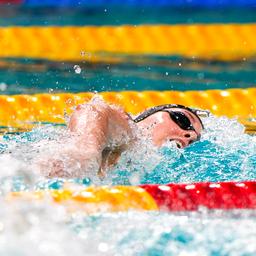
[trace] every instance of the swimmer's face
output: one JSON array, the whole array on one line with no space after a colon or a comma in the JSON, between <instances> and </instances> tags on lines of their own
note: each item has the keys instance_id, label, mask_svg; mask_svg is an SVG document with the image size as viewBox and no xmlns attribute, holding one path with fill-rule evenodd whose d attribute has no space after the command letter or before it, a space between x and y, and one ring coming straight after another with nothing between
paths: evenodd
<instances>
[{"instance_id":1,"label":"swimmer's face","mask_svg":"<svg viewBox=\"0 0 256 256\"><path fill-rule=\"evenodd\" d=\"M196 141L200 139L200 136L203 128L200 122L196 116L188 110L180 108L171 109L166 110L174 114L172 119L169 112L164 111L160 111L151 115L138 123L139 126L145 130L152 139L153 143L157 146L160 147L168 141L175 141L179 148L183 148ZM189 129L184 129L187 127Z\"/></svg>"}]
</instances>

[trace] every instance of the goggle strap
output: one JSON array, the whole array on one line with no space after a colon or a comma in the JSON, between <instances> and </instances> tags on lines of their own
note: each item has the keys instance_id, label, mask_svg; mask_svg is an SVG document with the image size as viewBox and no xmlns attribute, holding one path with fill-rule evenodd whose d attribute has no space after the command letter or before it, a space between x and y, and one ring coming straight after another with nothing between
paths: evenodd
<instances>
[{"instance_id":1,"label":"goggle strap","mask_svg":"<svg viewBox=\"0 0 256 256\"><path fill-rule=\"evenodd\" d=\"M150 108L146 110L140 114L134 119L132 120L136 123L137 123L141 121L155 113L162 111L169 108L179 108L184 109L192 113L197 117L199 121L202 126L203 130L204 128L204 126L201 119L200 120L199 113L201 117L201 113L207 113L207 115L208 117L210 113L211 112L198 109L194 109L177 104L164 104L166 105L161 105Z\"/></svg>"}]
</instances>

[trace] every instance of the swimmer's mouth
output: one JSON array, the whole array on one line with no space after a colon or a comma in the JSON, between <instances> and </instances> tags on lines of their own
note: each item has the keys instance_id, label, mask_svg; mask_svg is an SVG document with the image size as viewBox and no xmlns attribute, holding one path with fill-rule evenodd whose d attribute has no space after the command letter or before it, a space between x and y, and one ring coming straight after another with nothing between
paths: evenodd
<instances>
[{"instance_id":1,"label":"swimmer's mouth","mask_svg":"<svg viewBox=\"0 0 256 256\"><path fill-rule=\"evenodd\" d=\"M168 140L171 141L169 142L173 141L177 144L176 145L179 149L184 147L183 143L180 141L173 139Z\"/></svg>"}]
</instances>

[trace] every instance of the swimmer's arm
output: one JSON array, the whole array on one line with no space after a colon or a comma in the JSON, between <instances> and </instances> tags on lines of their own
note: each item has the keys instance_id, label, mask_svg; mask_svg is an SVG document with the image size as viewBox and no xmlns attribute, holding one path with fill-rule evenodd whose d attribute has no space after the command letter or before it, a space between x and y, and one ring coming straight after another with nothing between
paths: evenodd
<instances>
[{"instance_id":1,"label":"swimmer's arm","mask_svg":"<svg viewBox=\"0 0 256 256\"><path fill-rule=\"evenodd\" d=\"M79 134L83 138L82 142L86 144L91 141L93 141L95 146L98 150L102 152L107 146L109 142L118 141L119 146L123 147L125 143L123 139L120 142L120 139L123 135L128 138L132 138L133 137L131 128L128 121L129 118L125 112L119 109L114 108L106 104L100 105L96 105L92 103L88 103L88 104L77 107L71 116L68 126L68 129L74 134Z\"/></svg>"},{"instance_id":2,"label":"swimmer's arm","mask_svg":"<svg viewBox=\"0 0 256 256\"><path fill-rule=\"evenodd\" d=\"M87 104L85 107L78 106L71 116L68 126L69 131L74 135L74 140L77 140L76 144L79 150L83 151L89 148L95 151L99 151L101 153L105 147L108 141L108 116L107 109L102 108Z\"/></svg>"},{"instance_id":3,"label":"swimmer's arm","mask_svg":"<svg viewBox=\"0 0 256 256\"><path fill-rule=\"evenodd\" d=\"M50 177L57 176L65 176L65 164L62 160L64 155L68 155L70 159L69 161L80 165L82 170L88 170L92 166L94 166L94 171L98 172L99 176L104 176L107 167L116 163L121 153L116 152L116 153L105 154L104 148L105 149L109 140L113 139L116 133L115 129L109 128L113 126L108 124L110 122L120 129L127 131L127 133L131 132L127 121L119 115L120 113L106 104L103 106L96 106L92 104L85 104L87 105L77 107L71 116L68 126L68 128L72 135L72 145L68 145L64 147L60 155L54 158L51 165L52 167L49 175Z\"/></svg>"},{"instance_id":4,"label":"swimmer's arm","mask_svg":"<svg viewBox=\"0 0 256 256\"><path fill-rule=\"evenodd\" d=\"M72 114L68 125L68 129L71 133L71 137L66 144L65 142L65 138L58 152L54 155L40 160L39 163L40 169L47 177L81 177L86 176L86 171L90 172L93 171L97 173L100 169L102 161L102 152L107 142L107 123L108 121L104 111L99 112L99 110L90 106L86 106L85 108L77 107L73 114Z\"/></svg>"},{"instance_id":5,"label":"swimmer's arm","mask_svg":"<svg viewBox=\"0 0 256 256\"><path fill-rule=\"evenodd\" d=\"M97 151L98 157L101 162L100 167L98 173L101 176L105 176L106 171L108 167L113 166L117 163L119 159L121 154L127 147L127 145L120 145L114 150L107 147L109 141L115 140L115 136L118 136L120 139L120 132L127 134L128 136L132 136L132 132L130 127L128 123L128 117L126 113L120 109L114 108L106 104L98 106L88 104L84 107L82 106L78 106L71 116L68 128L71 132L80 134L83 139L79 146L82 150L83 147L90 147ZM91 119L87 117L93 117ZM84 119L87 119L86 123ZM91 147L92 143L94 146Z\"/></svg>"}]
</instances>

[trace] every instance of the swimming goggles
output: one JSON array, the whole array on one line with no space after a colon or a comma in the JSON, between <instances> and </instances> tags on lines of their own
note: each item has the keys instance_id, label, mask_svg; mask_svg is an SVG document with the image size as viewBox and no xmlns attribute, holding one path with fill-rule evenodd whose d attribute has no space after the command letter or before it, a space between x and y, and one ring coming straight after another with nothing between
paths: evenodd
<instances>
[{"instance_id":1,"label":"swimming goggles","mask_svg":"<svg viewBox=\"0 0 256 256\"><path fill-rule=\"evenodd\" d=\"M169 115L172 121L174 121L181 129L186 130L191 130L195 131L195 129L192 124L188 117L182 112L178 111L166 110L162 110L163 112L167 112Z\"/></svg>"},{"instance_id":2,"label":"swimming goggles","mask_svg":"<svg viewBox=\"0 0 256 256\"><path fill-rule=\"evenodd\" d=\"M169 113L170 117L181 129L186 130L191 130L195 131L195 130L190 120L185 113L182 112L174 109L183 109L188 111L194 115L199 121L203 129L204 127L202 121L199 116L203 113L203 114L208 116L210 112L201 110L189 108L182 105L174 104L164 104L166 105L162 105L150 108L139 115L133 120L136 124L137 123L141 121L155 113L160 112L165 112ZM170 110L173 109L175 110Z\"/></svg>"}]
</instances>

